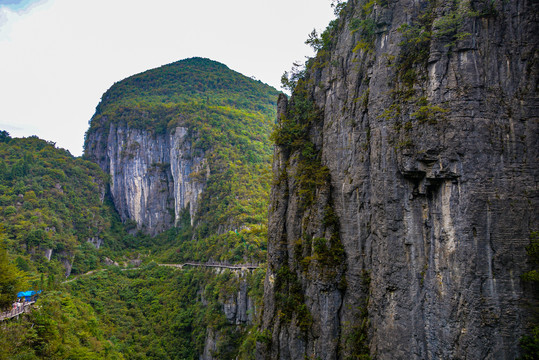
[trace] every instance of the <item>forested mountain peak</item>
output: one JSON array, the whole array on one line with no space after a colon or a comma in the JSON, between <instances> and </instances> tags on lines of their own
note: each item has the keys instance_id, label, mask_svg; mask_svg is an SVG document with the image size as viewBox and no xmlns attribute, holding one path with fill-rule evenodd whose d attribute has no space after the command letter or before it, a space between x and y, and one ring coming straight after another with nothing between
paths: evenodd
<instances>
[{"instance_id":1,"label":"forested mountain peak","mask_svg":"<svg viewBox=\"0 0 539 360\"><path fill-rule=\"evenodd\" d=\"M205 58L194 57L172 63L131 76L114 84L103 96L101 101L96 110L96 116L106 112L111 107L136 105L140 106L161 104L165 105L201 101L211 101L213 105L231 106L251 109L263 112L274 106L277 91L268 85L232 70L222 63Z\"/></svg>"}]
</instances>

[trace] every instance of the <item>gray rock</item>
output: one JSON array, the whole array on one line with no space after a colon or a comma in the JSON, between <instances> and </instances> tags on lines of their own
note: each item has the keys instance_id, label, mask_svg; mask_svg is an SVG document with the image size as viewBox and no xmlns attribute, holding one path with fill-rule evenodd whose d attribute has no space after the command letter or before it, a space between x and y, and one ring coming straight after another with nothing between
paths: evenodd
<instances>
[{"instance_id":1,"label":"gray rock","mask_svg":"<svg viewBox=\"0 0 539 360\"><path fill-rule=\"evenodd\" d=\"M186 137L187 129L179 126L166 134L161 135L138 129L132 129L126 126L111 124L109 129L100 128L89 135L85 151L87 156L98 163L102 169L111 175L111 193L115 206L124 222L130 220L135 221L139 230L154 235L175 225L179 220L182 209L187 208L193 220L196 211L199 197L210 174L210 170L205 158L192 148L191 143Z\"/></svg>"},{"instance_id":2,"label":"gray rock","mask_svg":"<svg viewBox=\"0 0 539 360\"><path fill-rule=\"evenodd\" d=\"M403 32L396 30L404 23L412 24L429 6L426 0L401 0L375 2L369 17L376 25L372 52L356 48L362 33L349 30L352 19L361 19L364 1L349 1L327 58L307 72L307 92L322 115L307 128L308 139L321 154L321 164L329 169L329 181L317 186L314 204L302 207L297 175L300 164L299 152L284 146L276 147L273 167L275 184L272 189L269 223L268 264L261 330L271 333L271 343L257 345L257 359L342 359L365 353L376 359L514 359L519 353L518 339L530 328L530 304L538 301L525 291L520 275L530 269L525 249L531 231L539 229L539 191L538 51L537 2L522 0L493 2L496 11L488 12L488 2L470 1L481 16L464 15L458 30L471 34L451 45L451 38L433 36L425 62L414 65L420 75L412 87L416 98L407 98L395 90L409 90L397 76L399 56L403 56ZM329 206L337 215L339 239L344 249L343 264L321 264L312 260L313 248L300 239L326 237L332 230L324 223L324 210ZM299 305L292 316L285 317L282 295L301 300L312 320L301 326ZM279 283L279 272L288 267L299 284L293 294L289 277L288 288ZM280 98L278 119L293 113L294 96L290 103ZM451 9L445 4L433 6L434 19L442 19Z\"/></svg>"},{"instance_id":3,"label":"gray rock","mask_svg":"<svg viewBox=\"0 0 539 360\"><path fill-rule=\"evenodd\" d=\"M208 328L203 352L199 357L200 360L218 360L212 356L217 352L217 344L218 334L216 335L214 330L210 328Z\"/></svg>"},{"instance_id":4,"label":"gray rock","mask_svg":"<svg viewBox=\"0 0 539 360\"><path fill-rule=\"evenodd\" d=\"M101 246L104 240L98 237L87 238L87 242L92 244L96 249L100 249Z\"/></svg>"},{"instance_id":5,"label":"gray rock","mask_svg":"<svg viewBox=\"0 0 539 360\"><path fill-rule=\"evenodd\" d=\"M115 266L119 266L119 264L115 261L107 257L104 260L104 264L108 266L114 265Z\"/></svg>"},{"instance_id":6,"label":"gray rock","mask_svg":"<svg viewBox=\"0 0 539 360\"><path fill-rule=\"evenodd\" d=\"M48 248L44 250L44 254L45 258L47 258L48 261L50 261L53 253L53 249L49 248Z\"/></svg>"},{"instance_id":7,"label":"gray rock","mask_svg":"<svg viewBox=\"0 0 539 360\"><path fill-rule=\"evenodd\" d=\"M237 293L229 297L223 304L223 311L229 323L239 325L245 324L250 325L253 323L253 315L255 311L253 300L248 295L248 282L244 279L240 279ZM239 273L236 270L235 273Z\"/></svg>"}]
</instances>

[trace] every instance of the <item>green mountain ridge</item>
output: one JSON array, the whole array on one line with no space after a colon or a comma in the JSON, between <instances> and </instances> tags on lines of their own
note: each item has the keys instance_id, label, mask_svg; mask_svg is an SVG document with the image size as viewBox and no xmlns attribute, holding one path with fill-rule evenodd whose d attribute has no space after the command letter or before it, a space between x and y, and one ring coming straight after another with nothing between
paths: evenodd
<instances>
[{"instance_id":1,"label":"green mountain ridge","mask_svg":"<svg viewBox=\"0 0 539 360\"><path fill-rule=\"evenodd\" d=\"M230 69L224 64L204 58L194 57L169 64L134 75L115 83L110 89L105 92L100 103L96 108L96 112L90 123L86 137L99 127L110 122L126 122L134 128L144 128L157 132L161 132L191 113L197 113L203 107L208 106L243 109L251 113L274 114L277 91L260 81L254 80ZM135 121L131 118L133 114L143 115Z\"/></svg>"}]
</instances>

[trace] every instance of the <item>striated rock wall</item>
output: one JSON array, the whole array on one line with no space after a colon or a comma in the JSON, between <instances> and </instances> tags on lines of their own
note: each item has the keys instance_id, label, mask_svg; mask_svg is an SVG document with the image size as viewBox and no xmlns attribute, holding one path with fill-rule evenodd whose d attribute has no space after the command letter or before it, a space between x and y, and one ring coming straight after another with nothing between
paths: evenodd
<instances>
[{"instance_id":1,"label":"striated rock wall","mask_svg":"<svg viewBox=\"0 0 539 360\"><path fill-rule=\"evenodd\" d=\"M218 302L226 319L227 326L216 329L209 327L207 328L205 341L203 352L199 357L200 360L211 360L223 358L223 354L228 352L239 344L234 344L234 340L241 337L245 338L247 334L251 329L255 315L257 311L254 300L249 294L249 278L250 270L233 270L232 275L235 280L233 285L234 291L223 297ZM210 302L205 298L205 291L201 289L200 294L201 301L204 306L211 306ZM215 272L221 274L226 273L230 270L225 270L215 269ZM224 283L220 286L227 286Z\"/></svg>"},{"instance_id":2,"label":"striated rock wall","mask_svg":"<svg viewBox=\"0 0 539 360\"><path fill-rule=\"evenodd\" d=\"M258 359L343 359L369 355L375 359L515 359L519 353L518 339L530 328L530 305L536 302L519 276L529 269L525 248L529 243L530 232L539 230L539 126L537 13L539 3L530 0L449 2L419 0L349 1L329 36L330 42L309 65L305 77L299 81L290 101L281 96L278 106L281 127L299 125L303 135L288 143L284 137L275 150L269 224L268 267L265 288L262 331L270 335L270 340L258 343ZM318 110L315 117L306 115L305 98Z\"/></svg>"},{"instance_id":3,"label":"striated rock wall","mask_svg":"<svg viewBox=\"0 0 539 360\"><path fill-rule=\"evenodd\" d=\"M99 130L89 135L86 154L111 176L111 194L122 221L132 220L136 222L139 229L153 235L169 228L179 221L182 209L187 208L193 220L197 207L198 199L209 176L209 167L203 156L193 149L187 136L187 128L178 127L165 134L154 134L148 131L129 128L128 126L111 124L108 131Z\"/></svg>"},{"instance_id":4,"label":"striated rock wall","mask_svg":"<svg viewBox=\"0 0 539 360\"><path fill-rule=\"evenodd\" d=\"M241 325L243 324L252 325L253 321L253 317L256 310L252 299L248 294L248 282L244 277L239 283L237 292L226 299L223 305L223 311L227 319L230 324ZM241 272L240 275L244 275Z\"/></svg>"}]
</instances>

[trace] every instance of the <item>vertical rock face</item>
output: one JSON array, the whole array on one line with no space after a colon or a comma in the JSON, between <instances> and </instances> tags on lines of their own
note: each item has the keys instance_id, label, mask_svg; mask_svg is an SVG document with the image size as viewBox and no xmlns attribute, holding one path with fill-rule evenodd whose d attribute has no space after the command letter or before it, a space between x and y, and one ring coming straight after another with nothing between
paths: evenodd
<instances>
[{"instance_id":1,"label":"vertical rock face","mask_svg":"<svg viewBox=\"0 0 539 360\"><path fill-rule=\"evenodd\" d=\"M366 354L377 359L485 359L514 359L519 353L518 340L529 328L529 305L533 300L519 276L529 269L525 248L531 232L539 229L539 130L537 84L538 78L537 2L527 0L503 1L445 1L400 0L396 1L349 1L325 39L329 41L310 62L305 76L299 80L290 102L282 96L278 105L282 138L275 150L269 224L268 262L262 330L270 333L271 340L258 344L258 359L349 358ZM291 140L284 135L302 133Z\"/></svg>"},{"instance_id":2,"label":"vertical rock face","mask_svg":"<svg viewBox=\"0 0 539 360\"><path fill-rule=\"evenodd\" d=\"M223 311L229 323L237 325L247 324L251 325L253 321L253 315L255 312L254 302L248 294L248 282L243 278L239 283L239 287L237 292L227 298L223 305ZM240 276L244 274L240 274Z\"/></svg>"},{"instance_id":3,"label":"vertical rock face","mask_svg":"<svg viewBox=\"0 0 539 360\"><path fill-rule=\"evenodd\" d=\"M197 208L197 200L203 189L210 170L203 156L193 149L190 141L186 139L187 128L178 127L164 134L156 134L140 129L132 129L127 126L111 124L107 132L97 131L89 135L87 153L111 176L111 192L115 206L123 221L132 220L136 222L139 228L153 235L171 227L179 220L182 209L187 208L193 219Z\"/></svg>"}]
</instances>

